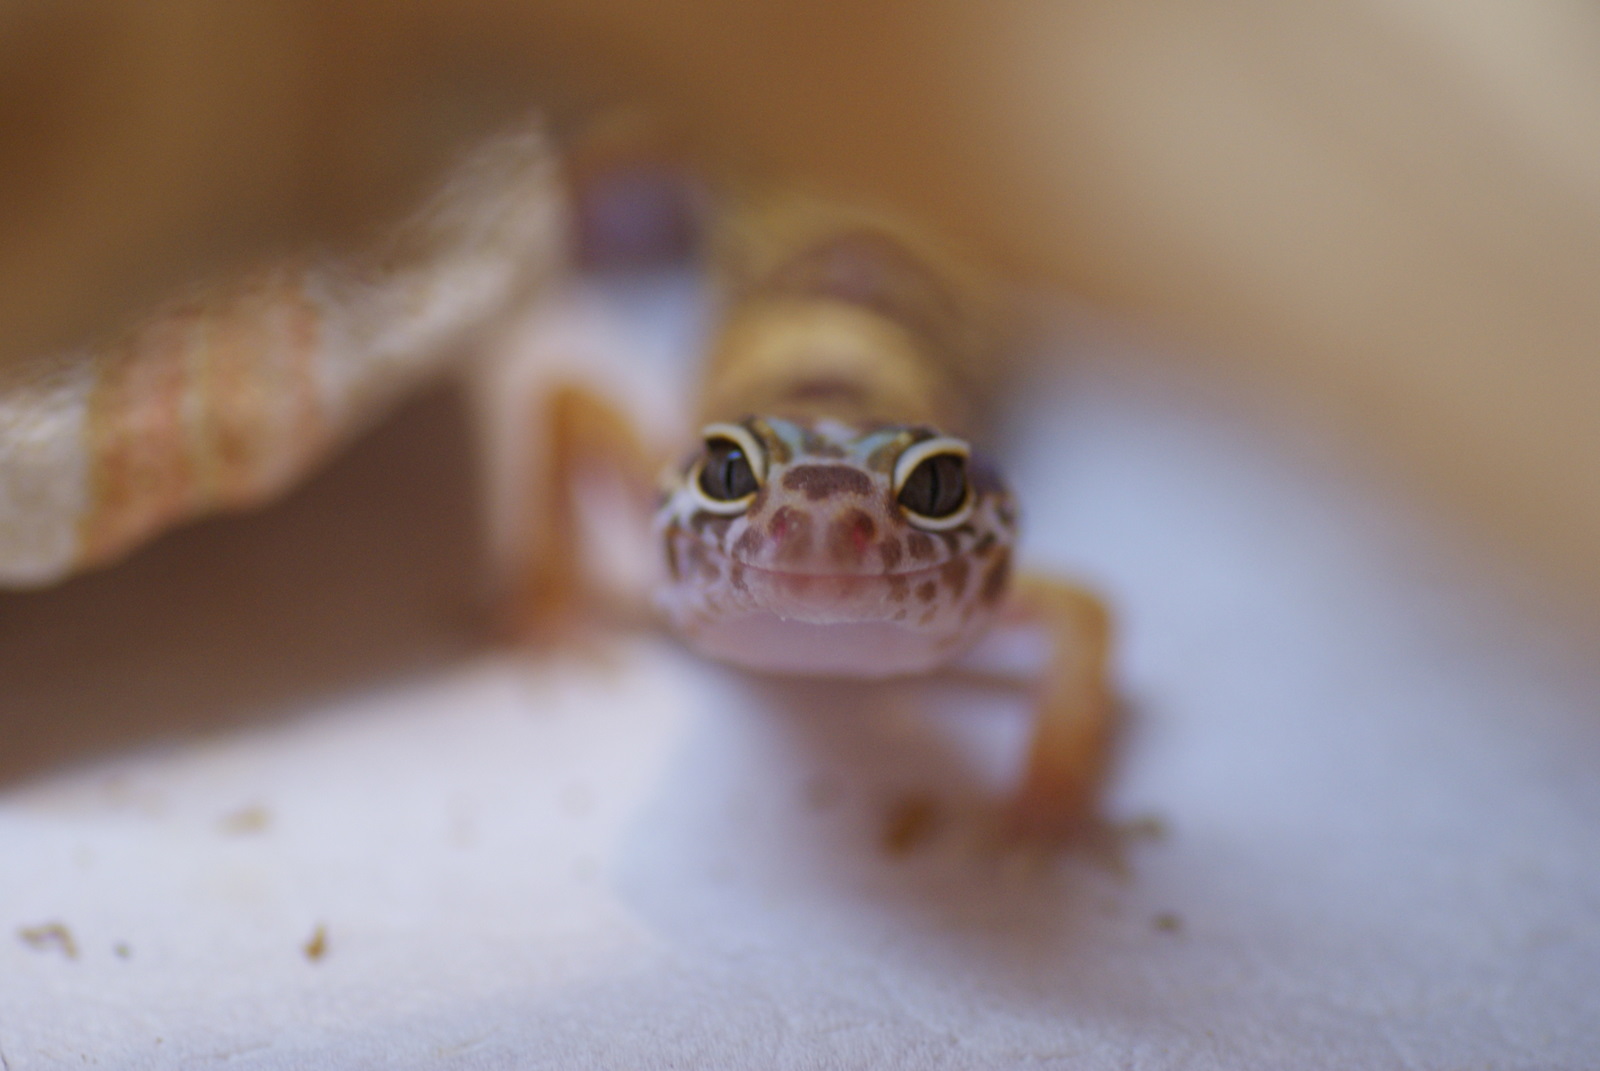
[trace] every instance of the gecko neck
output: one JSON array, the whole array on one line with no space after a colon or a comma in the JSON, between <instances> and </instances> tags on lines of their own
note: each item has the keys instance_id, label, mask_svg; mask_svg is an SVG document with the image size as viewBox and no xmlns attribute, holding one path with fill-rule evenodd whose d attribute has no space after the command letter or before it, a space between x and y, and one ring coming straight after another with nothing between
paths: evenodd
<instances>
[{"instance_id":1,"label":"gecko neck","mask_svg":"<svg viewBox=\"0 0 1600 1071\"><path fill-rule=\"evenodd\" d=\"M973 373L987 355L972 326L977 320L965 287L956 284L937 256L912 237L877 219L812 206L748 214L734 241L724 243L722 281L730 307L707 367L701 414L707 419L734 419L751 413L936 426L958 433L972 423L976 394Z\"/></svg>"},{"instance_id":2,"label":"gecko neck","mask_svg":"<svg viewBox=\"0 0 1600 1071\"><path fill-rule=\"evenodd\" d=\"M705 420L732 420L757 413L801 420L826 417L849 422L937 426L955 432L970 423L970 414L955 380L922 338L901 323L849 302L805 296L773 295L747 300L730 312L713 353L700 413Z\"/></svg>"}]
</instances>

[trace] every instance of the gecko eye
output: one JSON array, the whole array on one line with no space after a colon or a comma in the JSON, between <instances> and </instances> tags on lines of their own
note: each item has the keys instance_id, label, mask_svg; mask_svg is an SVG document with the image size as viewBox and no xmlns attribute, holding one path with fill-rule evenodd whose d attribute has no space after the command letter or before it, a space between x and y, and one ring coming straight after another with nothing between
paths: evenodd
<instances>
[{"instance_id":1,"label":"gecko eye","mask_svg":"<svg viewBox=\"0 0 1600 1071\"><path fill-rule=\"evenodd\" d=\"M967 494L965 458L955 454L941 453L924 459L913 469L897 497L897 501L909 511L920 516L935 519L945 518L955 513L965 501Z\"/></svg>"},{"instance_id":2,"label":"gecko eye","mask_svg":"<svg viewBox=\"0 0 1600 1071\"><path fill-rule=\"evenodd\" d=\"M691 477L691 482L703 507L717 513L737 513L745 509L759 488L765 469L765 458L760 446L746 429L737 425L715 424L704 429L705 448Z\"/></svg>"},{"instance_id":3,"label":"gecko eye","mask_svg":"<svg viewBox=\"0 0 1600 1071\"><path fill-rule=\"evenodd\" d=\"M758 487L754 472L742 447L732 440L718 438L708 441L699 479L699 487L711 498L718 501L734 501L755 493Z\"/></svg>"},{"instance_id":4,"label":"gecko eye","mask_svg":"<svg viewBox=\"0 0 1600 1071\"><path fill-rule=\"evenodd\" d=\"M968 447L963 441L950 438L935 438L914 445L901 454L895 469L895 484L898 502L916 526L937 530L952 528L964 522L971 513L974 504L967 477Z\"/></svg>"}]
</instances>

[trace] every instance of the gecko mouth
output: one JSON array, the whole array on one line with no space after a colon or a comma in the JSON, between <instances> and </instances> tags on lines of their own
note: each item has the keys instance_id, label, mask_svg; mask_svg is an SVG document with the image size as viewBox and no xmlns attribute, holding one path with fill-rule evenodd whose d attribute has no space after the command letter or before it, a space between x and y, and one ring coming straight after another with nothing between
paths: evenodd
<instances>
[{"instance_id":1,"label":"gecko mouth","mask_svg":"<svg viewBox=\"0 0 1600 1071\"><path fill-rule=\"evenodd\" d=\"M968 554L909 570L868 572L810 572L752 565L740 557L696 540L679 544L677 581L663 590L660 604L690 644L713 658L767 671L878 677L925 671L965 646L983 628L993 604L979 597L984 587L984 562Z\"/></svg>"},{"instance_id":2,"label":"gecko mouth","mask_svg":"<svg viewBox=\"0 0 1600 1071\"><path fill-rule=\"evenodd\" d=\"M972 613L977 607L945 582L942 565L894 573L823 574L790 572L753 567L728 557L722 578L711 587L690 588L696 608L679 619L679 629L693 646L714 658L769 672L878 677L925 672L970 642L986 615Z\"/></svg>"},{"instance_id":3,"label":"gecko mouth","mask_svg":"<svg viewBox=\"0 0 1600 1071\"><path fill-rule=\"evenodd\" d=\"M950 568L948 563L897 572L853 573L815 573L753 566L730 556L726 564L730 601L728 609L772 613L784 619L820 624L883 622L910 628L931 626L951 610L961 590L947 583L956 572L966 572L966 563Z\"/></svg>"},{"instance_id":4,"label":"gecko mouth","mask_svg":"<svg viewBox=\"0 0 1600 1071\"><path fill-rule=\"evenodd\" d=\"M809 571L758 566L730 556L725 559L730 568L736 566L748 574L755 574L791 582L803 582L893 581L897 579L909 583L936 577L944 567L943 563L906 570L867 571L857 572L840 571L836 572Z\"/></svg>"}]
</instances>

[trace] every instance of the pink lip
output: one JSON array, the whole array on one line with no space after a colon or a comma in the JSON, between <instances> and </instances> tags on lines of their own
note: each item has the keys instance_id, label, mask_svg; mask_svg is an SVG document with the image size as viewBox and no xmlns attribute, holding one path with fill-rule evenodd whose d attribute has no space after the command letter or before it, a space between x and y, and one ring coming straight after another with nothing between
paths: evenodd
<instances>
[{"instance_id":1,"label":"pink lip","mask_svg":"<svg viewBox=\"0 0 1600 1071\"><path fill-rule=\"evenodd\" d=\"M777 570L755 566L734 557L723 555L713 549L710 553L747 571L802 590L811 583L846 583L852 581L868 581L899 577L910 582L913 578L924 577L930 578L942 568L945 562L910 570L903 570L888 572L829 573L817 572L798 572L786 570Z\"/></svg>"}]
</instances>

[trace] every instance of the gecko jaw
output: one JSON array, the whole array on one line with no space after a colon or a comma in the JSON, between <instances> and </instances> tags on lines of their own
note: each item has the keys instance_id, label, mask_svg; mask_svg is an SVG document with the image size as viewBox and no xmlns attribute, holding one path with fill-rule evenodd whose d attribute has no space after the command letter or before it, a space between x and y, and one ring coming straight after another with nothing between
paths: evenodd
<instances>
[{"instance_id":1,"label":"gecko jaw","mask_svg":"<svg viewBox=\"0 0 1600 1071\"><path fill-rule=\"evenodd\" d=\"M728 565L735 589L750 597L741 607L772 613L779 618L817 624L838 624L872 622L899 624L909 621L930 624L941 608L935 604L957 602L962 593L942 583L943 565L889 573L825 573L762 568L730 559Z\"/></svg>"},{"instance_id":2,"label":"gecko jaw","mask_svg":"<svg viewBox=\"0 0 1600 1071\"><path fill-rule=\"evenodd\" d=\"M993 620L1005 591L1010 562L1009 549L996 543L931 565L888 572L827 573L756 566L720 550L689 531L678 529L667 532L678 579L661 590L658 603L687 643L713 658L766 672L861 677L886 677L927 672L966 648Z\"/></svg>"}]
</instances>

